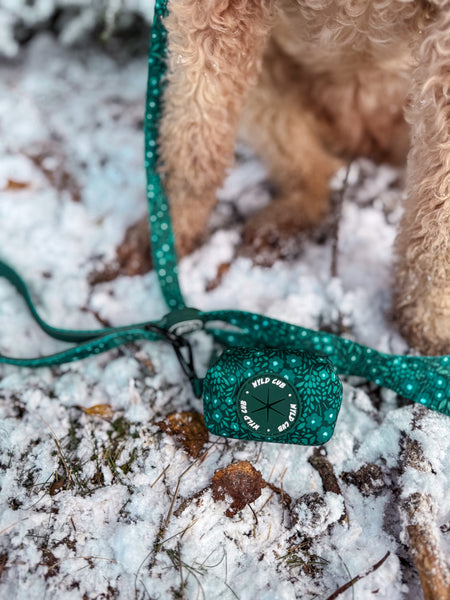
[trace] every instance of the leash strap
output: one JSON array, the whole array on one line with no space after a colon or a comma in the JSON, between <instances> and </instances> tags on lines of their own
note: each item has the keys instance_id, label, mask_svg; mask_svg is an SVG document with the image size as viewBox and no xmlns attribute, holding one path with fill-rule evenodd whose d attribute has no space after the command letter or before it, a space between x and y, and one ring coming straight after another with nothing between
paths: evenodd
<instances>
[{"instance_id":1,"label":"leash strap","mask_svg":"<svg viewBox=\"0 0 450 600\"><path fill-rule=\"evenodd\" d=\"M162 95L165 85L167 33L162 19L168 15L167 0L156 0L155 4L148 63L148 75L145 118L144 125L145 157L145 165L147 181L147 194L153 264L156 269L162 293L168 307L173 310L185 307L184 301L180 288L178 278L178 264L173 233L171 224L168 200L164 192L160 177L157 172L158 152L158 128L162 110Z\"/></svg>"},{"instance_id":2,"label":"leash strap","mask_svg":"<svg viewBox=\"0 0 450 600\"><path fill-rule=\"evenodd\" d=\"M253 313L231 310L205 312L186 307L179 285L177 260L168 204L156 166L158 159L158 125L161 114L161 100L165 82L167 34L163 20L167 13L167 0L156 0L150 50L145 122L145 164L147 176L147 188L153 259L163 295L171 312L160 320L140 323L122 327L80 331L60 329L47 324L38 314L25 283L11 267L0 261L0 275L10 281L24 299L37 324L51 337L78 345L61 352L38 358L14 358L0 355L0 363L26 367L46 367L82 359L136 340L165 340L172 344L186 375L190 378L196 395L201 396L201 382L195 373L190 345L183 335L202 327L224 346L296 349L328 357L340 374L361 376L425 406L450 416L450 356L422 357L385 354L338 336L308 329Z\"/></svg>"},{"instance_id":3,"label":"leash strap","mask_svg":"<svg viewBox=\"0 0 450 600\"><path fill-rule=\"evenodd\" d=\"M0 355L0 363L9 364L25 367L47 367L82 359L114 348L126 343L138 340L146 340L153 341L165 339L178 348L185 345L185 339L167 330L165 320L150 322L144 322L121 327L105 328L98 330L74 330L62 329L51 326L42 319L35 307L30 294L26 285L17 272L4 262L0 261L0 276L6 278L16 289L25 301L34 319L44 332L54 339L77 344L75 347L48 356L36 358L14 358Z\"/></svg>"},{"instance_id":4,"label":"leash strap","mask_svg":"<svg viewBox=\"0 0 450 600\"><path fill-rule=\"evenodd\" d=\"M188 308L173 311L158 321L133 324L129 326L96 330L71 330L55 328L46 323L37 312L25 283L11 267L0 261L0 274L11 282L24 299L32 315L43 331L53 338L78 345L61 352L38 358L17 358L0 355L0 363L26 367L47 367L75 361L110 350L124 344L140 340L154 341L165 340L172 344L185 373L193 383L195 395L201 396L201 385L194 369L191 346L180 334L203 328L224 346L296 349L328 357L341 375L354 375L366 378L407 398L450 416L450 357L419 357L388 355L344 338L331 334L308 329L254 313L229 310L204 312ZM182 349L187 349L187 358L183 355Z\"/></svg>"}]
</instances>

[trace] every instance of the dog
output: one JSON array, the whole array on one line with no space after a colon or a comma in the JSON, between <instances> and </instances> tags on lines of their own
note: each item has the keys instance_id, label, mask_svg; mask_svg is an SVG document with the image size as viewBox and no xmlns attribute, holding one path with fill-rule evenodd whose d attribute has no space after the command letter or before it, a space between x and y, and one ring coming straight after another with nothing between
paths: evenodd
<instances>
[{"instance_id":1,"label":"dog","mask_svg":"<svg viewBox=\"0 0 450 600\"><path fill-rule=\"evenodd\" d=\"M334 173L351 157L360 156L396 164L407 161L406 201L395 245L395 313L402 333L414 348L427 354L448 354L450 350L450 1L437 0L202 0L170 0L165 26L168 32L168 67L160 129L160 170L169 199L179 256L189 253L202 241L217 193L232 162L236 136L252 147L263 160L276 190L273 202L247 222L244 232L245 243L256 247L279 240L316 225L329 210L329 182Z\"/></svg>"}]
</instances>

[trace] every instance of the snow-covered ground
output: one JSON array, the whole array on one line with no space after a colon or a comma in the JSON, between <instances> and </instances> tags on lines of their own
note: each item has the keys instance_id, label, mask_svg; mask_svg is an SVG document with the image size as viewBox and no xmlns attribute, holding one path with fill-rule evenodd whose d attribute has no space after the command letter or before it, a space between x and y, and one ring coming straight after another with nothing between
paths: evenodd
<instances>
[{"instance_id":1,"label":"snow-covered ground","mask_svg":"<svg viewBox=\"0 0 450 600\"><path fill-rule=\"evenodd\" d=\"M0 0L0 55L11 56L16 56L20 48L20 44L36 31L52 27L61 42L66 45L71 45L93 31L98 30L103 37L108 37L111 33L129 27L132 22L140 19L152 23L154 0Z\"/></svg>"},{"instance_id":2,"label":"snow-covered ground","mask_svg":"<svg viewBox=\"0 0 450 600\"><path fill-rule=\"evenodd\" d=\"M338 596L343 599L416 600L423 597L406 530L411 497L430 498L428 525L443 553L449 550L449 418L398 399L393 393L356 378L344 381L344 400L334 437L318 455L313 448L210 438L197 460L187 453L176 437L162 431L156 423L174 411L202 411L167 345L137 344L71 365L37 370L0 367L0 596L5 599L186 598L261 600L326 598L354 577L362 578ZM116 325L157 318L165 312L154 273L93 284L90 274L112 261L126 229L145 212L142 125L146 72L146 56L112 58L94 46L68 51L47 34L39 34L14 62L0 64L0 256L19 270L31 288L42 316L56 326L91 329L106 322ZM332 237L330 227L323 235L304 239L295 257L264 268L237 254L243 217L267 200L264 169L244 148L221 193L209 242L181 264L181 282L190 305L205 309L241 308L311 327L343 328L357 340L386 352L409 351L390 319L392 243L399 218L402 172L360 160L352 166L340 223L337 277L331 277ZM41 334L12 285L0 280L0 352L17 357L52 353L65 346ZM282 492L264 486L259 497L233 516L225 516L231 501L215 499L211 485L215 471L238 461L247 461ZM209 342L200 335L195 347L206 356ZM90 412L85 410L104 403L111 408ZM345 174L340 173L333 186L338 190Z\"/></svg>"}]
</instances>

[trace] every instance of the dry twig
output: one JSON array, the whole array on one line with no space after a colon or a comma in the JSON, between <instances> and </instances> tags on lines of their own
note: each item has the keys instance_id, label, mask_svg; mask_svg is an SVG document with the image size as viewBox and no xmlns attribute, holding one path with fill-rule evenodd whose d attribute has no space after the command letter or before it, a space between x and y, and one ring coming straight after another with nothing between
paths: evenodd
<instances>
[{"instance_id":1,"label":"dry twig","mask_svg":"<svg viewBox=\"0 0 450 600\"><path fill-rule=\"evenodd\" d=\"M356 576L333 592L326 600L334 600L341 594L351 587L356 583L370 574L377 570L386 560L390 554L389 550L383 557L368 570L364 573Z\"/></svg>"},{"instance_id":2,"label":"dry twig","mask_svg":"<svg viewBox=\"0 0 450 600\"><path fill-rule=\"evenodd\" d=\"M419 575L424 594L425 600L450 600L450 570L440 546L439 530L434 517L435 510L431 497L420 490L407 496L400 505L400 511L406 523L406 530L409 541L409 550ZM404 473L403 478L407 477L408 471L428 473L433 471L432 466L425 456L418 440L406 435L403 440L400 460ZM420 429L423 413L420 406L415 409L414 428Z\"/></svg>"},{"instance_id":3,"label":"dry twig","mask_svg":"<svg viewBox=\"0 0 450 600\"><path fill-rule=\"evenodd\" d=\"M334 472L333 467L327 457L327 451L323 446L321 447L314 448L313 454L309 457L308 461L314 469L318 472L322 482L324 492L332 492L340 496L342 496L338 480ZM343 512L338 522L340 523L349 521L344 501L344 507Z\"/></svg>"}]
</instances>

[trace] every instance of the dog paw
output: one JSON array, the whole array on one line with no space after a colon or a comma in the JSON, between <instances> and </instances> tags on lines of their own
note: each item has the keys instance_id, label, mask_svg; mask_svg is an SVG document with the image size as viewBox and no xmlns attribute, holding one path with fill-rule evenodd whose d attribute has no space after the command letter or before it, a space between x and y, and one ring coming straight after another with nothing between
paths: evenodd
<instances>
[{"instance_id":1,"label":"dog paw","mask_svg":"<svg viewBox=\"0 0 450 600\"><path fill-rule=\"evenodd\" d=\"M450 355L450 288L438 292L434 291L417 299L414 303L408 303L408 299L402 303L401 298L397 298L397 305L396 314L402 334L412 347L424 354L431 355Z\"/></svg>"},{"instance_id":2,"label":"dog paw","mask_svg":"<svg viewBox=\"0 0 450 600\"><path fill-rule=\"evenodd\" d=\"M276 260L281 259L293 258L299 251L301 244L299 230L293 229L289 231L285 228L272 221L262 218L256 217L249 220L244 227L243 236L240 252L243 255L252 258L255 263L264 266L272 266Z\"/></svg>"},{"instance_id":3,"label":"dog paw","mask_svg":"<svg viewBox=\"0 0 450 600\"><path fill-rule=\"evenodd\" d=\"M321 228L317 228L318 224L322 222L326 211L324 205L308 206L299 206L290 199L279 198L248 220L244 227L241 253L252 258L257 265L271 266L276 260L294 258L300 253L306 230L312 230L320 235Z\"/></svg>"}]
</instances>

